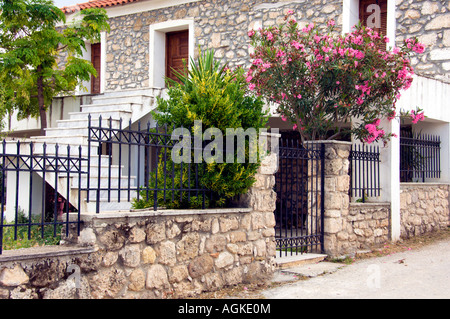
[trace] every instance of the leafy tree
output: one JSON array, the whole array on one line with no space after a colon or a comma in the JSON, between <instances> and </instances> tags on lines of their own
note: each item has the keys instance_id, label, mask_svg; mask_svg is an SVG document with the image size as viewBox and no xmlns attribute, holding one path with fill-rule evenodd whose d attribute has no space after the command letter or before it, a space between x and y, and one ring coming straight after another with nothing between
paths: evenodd
<instances>
[{"instance_id":1,"label":"leafy tree","mask_svg":"<svg viewBox=\"0 0 450 319\"><path fill-rule=\"evenodd\" d=\"M303 140L332 139L349 133L368 144L380 140L386 142L392 135L384 132L379 126L381 118L393 119L396 115L395 103L400 96L401 90L408 90L412 81L413 69L410 62L410 57L413 52L422 53L425 47L415 39L407 39L402 46L391 51L385 51L378 49L390 40L369 28L359 25L349 34L341 35L334 32L334 20L329 21L327 31L322 33L318 26L311 24L301 29L290 11L287 15L283 24L249 32L255 52L252 56L253 62L247 74L247 79L250 88L270 102L277 104L283 120L291 123L294 130L298 130ZM423 112L418 118L416 114L410 114L414 121L423 119ZM328 133L335 129L334 135Z\"/></svg>"},{"instance_id":2,"label":"leafy tree","mask_svg":"<svg viewBox=\"0 0 450 319\"><path fill-rule=\"evenodd\" d=\"M1 0L0 5L0 76L1 110L3 114L17 110L19 119L40 116L41 128L42 132L47 126L46 111L55 96L72 92L84 81L89 81L91 75L98 76L91 62L83 59L82 54L87 40L93 43L99 42L101 31L109 31L108 18L104 9L93 8L81 11L78 18L70 26L64 27L66 20L64 13L50 0ZM58 60L62 57L66 57L66 63L63 69L58 68Z\"/></svg>"}]
</instances>

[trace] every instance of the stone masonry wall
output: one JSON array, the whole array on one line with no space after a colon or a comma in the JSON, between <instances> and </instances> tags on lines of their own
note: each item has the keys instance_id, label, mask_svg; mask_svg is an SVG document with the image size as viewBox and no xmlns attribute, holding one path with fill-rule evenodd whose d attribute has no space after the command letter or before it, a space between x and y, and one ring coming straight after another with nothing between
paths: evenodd
<instances>
[{"instance_id":1,"label":"stone masonry wall","mask_svg":"<svg viewBox=\"0 0 450 319\"><path fill-rule=\"evenodd\" d=\"M423 184L415 183L402 183L400 196L401 206L401 238L409 238L437 230L445 229L450 226L450 206L449 191L450 185L444 184L435 184L427 183Z\"/></svg>"},{"instance_id":2,"label":"stone masonry wall","mask_svg":"<svg viewBox=\"0 0 450 319\"><path fill-rule=\"evenodd\" d=\"M153 24L173 20L194 18L195 39L194 48L215 48L217 58L223 58L231 68L238 66L247 66L250 62L249 54L250 44L247 32L256 27L265 27L281 22L288 9L294 10L297 20L303 25L310 23L326 24L327 20L334 19L341 25L342 15L342 2L337 0L320 0L306 1L246 0L240 1L216 0L214 1L202 1L161 9L113 18L110 19L111 30L106 39L106 91L147 88L149 84L149 45L150 38L149 26Z\"/></svg>"},{"instance_id":3,"label":"stone masonry wall","mask_svg":"<svg viewBox=\"0 0 450 319\"><path fill-rule=\"evenodd\" d=\"M396 0L396 21L397 25L396 34L397 45L401 45L404 39L414 37L418 37L419 41L426 45L426 51L419 56L412 58L411 62L417 74L430 77L450 83L450 3L445 0Z\"/></svg>"},{"instance_id":4,"label":"stone masonry wall","mask_svg":"<svg viewBox=\"0 0 450 319\"><path fill-rule=\"evenodd\" d=\"M357 250L367 248L373 245L385 242L389 240L389 236L390 204L376 203L368 203L360 204L350 203L349 189L350 185L349 167L350 143L346 142L327 141L325 144L325 182L324 243L325 251L329 256L334 257L350 254L355 254Z\"/></svg>"},{"instance_id":5,"label":"stone masonry wall","mask_svg":"<svg viewBox=\"0 0 450 319\"><path fill-rule=\"evenodd\" d=\"M271 155L264 160L256 177L256 182L241 202L248 208L238 208L196 211L145 211L91 215L82 215L83 224L80 236L65 237L66 247L57 246L16 251L4 251L0 258L0 299L51 299L62 298L66 299L145 298L183 298L196 295L205 291L215 291L224 287L244 283L263 283L272 278L276 253L274 212L276 196L272 189L275 181L273 176L277 169L277 155ZM27 252L35 252L30 257Z\"/></svg>"}]
</instances>

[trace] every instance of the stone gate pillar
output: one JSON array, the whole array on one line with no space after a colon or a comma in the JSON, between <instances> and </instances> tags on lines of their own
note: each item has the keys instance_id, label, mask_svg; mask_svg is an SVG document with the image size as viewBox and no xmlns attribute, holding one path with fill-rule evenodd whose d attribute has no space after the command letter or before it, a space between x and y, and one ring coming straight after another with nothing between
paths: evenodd
<instances>
[{"instance_id":1,"label":"stone gate pillar","mask_svg":"<svg viewBox=\"0 0 450 319\"><path fill-rule=\"evenodd\" d=\"M349 165L349 158L351 146L351 142L331 141L323 141L325 148L324 190L325 194L324 209L324 245L325 253L331 256L339 256L344 251L348 242L346 237L348 233L346 229L352 226L346 224L346 217L349 213L349 205L350 201L349 190L350 186Z\"/></svg>"}]
</instances>

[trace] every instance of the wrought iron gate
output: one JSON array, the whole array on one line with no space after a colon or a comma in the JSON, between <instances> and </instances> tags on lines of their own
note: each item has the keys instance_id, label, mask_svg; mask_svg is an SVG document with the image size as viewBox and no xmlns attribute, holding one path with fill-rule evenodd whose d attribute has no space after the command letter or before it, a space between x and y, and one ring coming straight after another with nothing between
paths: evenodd
<instances>
[{"instance_id":1,"label":"wrought iron gate","mask_svg":"<svg viewBox=\"0 0 450 319\"><path fill-rule=\"evenodd\" d=\"M323 252L323 248L324 174L324 144L308 143L304 145L296 138L281 138L279 152L279 169L276 175L276 184L277 202L275 214L276 220L276 239L278 256L300 254L308 252Z\"/></svg>"}]
</instances>

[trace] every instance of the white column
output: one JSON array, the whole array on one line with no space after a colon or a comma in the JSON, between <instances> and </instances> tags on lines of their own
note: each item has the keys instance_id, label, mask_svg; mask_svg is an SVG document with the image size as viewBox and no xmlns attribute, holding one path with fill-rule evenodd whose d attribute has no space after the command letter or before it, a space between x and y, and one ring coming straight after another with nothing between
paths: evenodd
<instances>
[{"instance_id":1,"label":"white column","mask_svg":"<svg viewBox=\"0 0 450 319\"><path fill-rule=\"evenodd\" d=\"M397 138L393 137L386 147L381 146L380 149L381 158L380 171L381 176L380 181L382 190L381 197L382 201L391 203L391 240L396 241L400 239L400 169L399 165L400 161L400 124L399 120L394 120L390 122L387 120L383 120L381 124L386 133L393 133L397 135Z\"/></svg>"}]
</instances>

